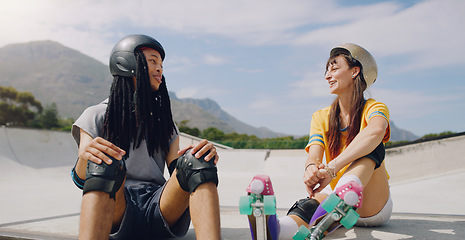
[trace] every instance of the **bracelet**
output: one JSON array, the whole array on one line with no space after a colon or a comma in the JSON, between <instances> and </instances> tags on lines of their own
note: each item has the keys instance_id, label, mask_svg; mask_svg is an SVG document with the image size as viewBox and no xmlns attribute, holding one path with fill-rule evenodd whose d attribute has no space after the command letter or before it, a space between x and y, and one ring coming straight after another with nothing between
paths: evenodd
<instances>
[{"instance_id":1,"label":"bracelet","mask_svg":"<svg viewBox=\"0 0 465 240\"><path fill-rule=\"evenodd\" d=\"M336 174L333 172L334 171L330 169L328 165L325 165L325 168L324 168L332 179L335 179L336 178Z\"/></svg>"},{"instance_id":2,"label":"bracelet","mask_svg":"<svg viewBox=\"0 0 465 240\"><path fill-rule=\"evenodd\" d=\"M309 166L313 165L317 165L314 163L309 163L305 168L305 172L307 170Z\"/></svg>"}]
</instances>

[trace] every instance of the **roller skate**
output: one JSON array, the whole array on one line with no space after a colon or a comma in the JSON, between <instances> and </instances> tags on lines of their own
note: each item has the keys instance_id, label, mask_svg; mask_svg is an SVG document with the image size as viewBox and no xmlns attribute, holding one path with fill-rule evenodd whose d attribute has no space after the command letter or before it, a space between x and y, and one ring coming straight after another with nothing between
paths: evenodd
<instances>
[{"instance_id":1,"label":"roller skate","mask_svg":"<svg viewBox=\"0 0 465 240\"><path fill-rule=\"evenodd\" d=\"M247 188L248 196L241 196L239 204L240 214L249 216L248 217L251 234L253 240L262 240L266 239L271 240L278 240L278 222L276 214L276 200L269 176L265 175L256 175Z\"/></svg>"},{"instance_id":2,"label":"roller skate","mask_svg":"<svg viewBox=\"0 0 465 240\"><path fill-rule=\"evenodd\" d=\"M354 210L361 207L363 186L362 186L357 183L352 181L337 188L335 192L330 195L326 200L321 203L322 209L317 209L312 220L312 224L310 225L310 229L303 226L301 226L298 232L293 237L294 240L317 240L321 239L326 235L338 229L341 225L348 229L352 228L360 217L358 213Z\"/></svg>"}]
</instances>

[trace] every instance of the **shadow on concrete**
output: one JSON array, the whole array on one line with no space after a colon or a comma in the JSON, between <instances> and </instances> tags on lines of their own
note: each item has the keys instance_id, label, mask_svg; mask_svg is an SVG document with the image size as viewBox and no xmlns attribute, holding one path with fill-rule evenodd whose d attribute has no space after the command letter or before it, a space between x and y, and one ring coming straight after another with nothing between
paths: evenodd
<instances>
[{"instance_id":1,"label":"shadow on concrete","mask_svg":"<svg viewBox=\"0 0 465 240\"><path fill-rule=\"evenodd\" d=\"M444 216L434 215L436 216L425 215L421 216L408 214L395 214L391 220L385 225L378 227L355 227L349 230L341 228L324 239L408 239L441 239L445 240L450 239L465 239L465 216Z\"/></svg>"},{"instance_id":2,"label":"shadow on concrete","mask_svg":"<svg viewBox=\"0 0 465 240\"><path fill-rule=\"evenodd\" d=\"M388 239L392 240L403 239L440 239L444 240L455 239L465 239L465 216L429 215L407 214L394 214L391 220L385 225L378 227L355 227L349 230L342 227L323 239ZM46 240L65 239L73 239L54 236L36 235L30 234L23 234L16 232L0 232L0 240L21 239L42 239ZM224 240L247 239L251 239L249 229L247 228L222 228L222 236ZM196 240L194 228L190 228L187 234L178 240Z\"/></svg>"}]
</instances>

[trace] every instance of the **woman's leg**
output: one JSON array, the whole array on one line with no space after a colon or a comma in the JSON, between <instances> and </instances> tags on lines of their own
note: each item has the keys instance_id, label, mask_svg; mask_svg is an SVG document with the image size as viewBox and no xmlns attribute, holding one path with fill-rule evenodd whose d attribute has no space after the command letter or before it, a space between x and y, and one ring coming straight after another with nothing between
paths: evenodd
<instances>
[{"instance_id":1,"label":"woman's leg","mask_svg":"<svg viewBox=\"0 0 465 240\"><path fill-rule=\"evenodd\" d=\"M375 164L373 160L369 158L365 157L353 162L345 172L344 175L353 175L358 177L364 187L363 194L362 207L357 210L361 217L368 217L378 214L385 205L390 195L388 180L387 176L384 161L378 169L374 169Z\"/></svg>"},{"instance_id":2,"label":"woman's leg","mask_svg":"<svg viewBox=\"0 0 465 240\"><path fill-rule=\"evenodd\" d=\"M296 222L298 227L302 226L302 225L308 228L309 227L309 223L308 223L298 216L294 214L290 213L292 214L287 215L290 217ZM320 203L325 200L328 195L326 194L320 193L316 193L314 199L317 200L319 204ZM311 216L310 217L311 219Z\"/></svg>"}]
</instances>

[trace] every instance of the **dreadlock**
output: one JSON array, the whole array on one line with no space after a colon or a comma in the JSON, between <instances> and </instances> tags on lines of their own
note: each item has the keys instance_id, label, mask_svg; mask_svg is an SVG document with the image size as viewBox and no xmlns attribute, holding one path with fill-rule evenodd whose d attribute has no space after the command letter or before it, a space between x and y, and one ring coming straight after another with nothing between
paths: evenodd
<instances>
[{"instance_id":1,"label":"dreadlock","mask_svg":"<svg viewBox=\"0 0 465 240\"><path fill-rule=\"evenodd\" d=\"M104 137L127 152L128 157L129 155L131 143L133 144L133 149L138 148L143 140L146 139L148 155L153 157L154 152L161 150L166 153L169 151L169 142L171 136L176 129L172 116L169 97L164 76L162 76L162 82L157 91L152 91L148 70L147 63L144 55L140 49L136 49L135 54L137 62L136 75L136 89L134 89L132 77L127 77L115 76L112 85L104 122Z\"/></svg>"},{"instance_id":2,"label":"dreadlock","mask_svg":"<svg viewBox=\"0 0 465 240\"><path fill-rule=\"evenodd\" d=\"M135 116L133 113L133 108L132 97L134 90L132 79L129 77L115 76L110 90L110 94L106 110L104 124L103 134L104 138L108 140L123 149L129 154L130 143L133 137L136 133L136 125Z\"/></svg>"},{"instance_id":3,"label":"dreadlock","mask_svg":"<svg viewBox=\"0 0 465 240\"><path fill-rule=\"evenodd\" d=\"M329 59L327 63L326 70L331 64L335 64L337 56L342 56L348 64L349 68L358 67L360 68L360 72L354 80L354 90L352 94L352 101L351 108L349 111L350 120L348 128L348 134L345 146L349 145L351 142L360 131L360 125L365 101L363 93L367 87L363 74L362 65L355 59L345 54L337 54ZM340 114L339 97L337 97L333 102L330 108L329 121L329 129L326 137L329 139L329 150L332 160L340 154L341 146L341 134L341 123L339 119Z\"/></svg>"}]
</instances>

